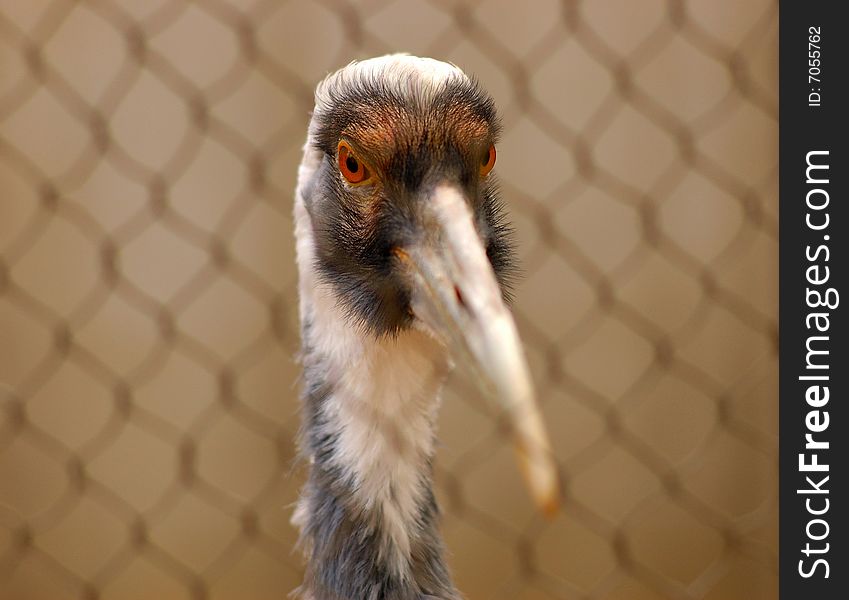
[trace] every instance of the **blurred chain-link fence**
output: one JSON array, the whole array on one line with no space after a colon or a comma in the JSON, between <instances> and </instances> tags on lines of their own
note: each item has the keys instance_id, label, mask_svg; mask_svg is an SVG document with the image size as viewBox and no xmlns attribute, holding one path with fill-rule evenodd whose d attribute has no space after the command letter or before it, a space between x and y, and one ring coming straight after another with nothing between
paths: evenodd
<instances>
[{"instance_id":1,"label":"blurred chain-link fence","mask_svg":"<svg viewBox=\"0 0 849 600\"><path fill-rule=\"evenodd\" d=\"M562 514L551 522L534 513L521 484L502 428L460 375L454 377L442 411L437 475L452 568L469 599L769 599L777 597L777 3L767 0L470 2L157 0L7 1L0 8L0 597L4 600L84 598L281 599L299 583L301 564L288 520L303 474L292 468L297 417L297 317L291 210L295 178L315 84L323 75L355 58L402 50L452 61L477 75L498 101L506 125L497 167L519 238L525 276L517 289L516 309L568 493Z\"/></svg>"}]
</instances>

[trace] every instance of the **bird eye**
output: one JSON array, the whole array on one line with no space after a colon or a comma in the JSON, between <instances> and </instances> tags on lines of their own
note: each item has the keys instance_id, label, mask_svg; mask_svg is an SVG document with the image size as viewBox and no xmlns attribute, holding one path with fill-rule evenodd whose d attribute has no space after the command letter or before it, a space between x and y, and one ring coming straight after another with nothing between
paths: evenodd
<instances>
[{"instance_id":1,"label":"bird eye","mask_svg":"<svg viewBox=\"0 0 849 600\"><path fill-rule=\"evenodd\" d=\"M481 156L480 171L480 176L483 177L487 175L493 168L496 160L496 150L494 145L490 145L486 152Z\"/></svg>"},{"instance_id":2,"label":"bird eye","mask_svg":"<svg viewBox=\"0 0 849 600\"><path fill-rule=\"evenodd\" d=\"M352 184L361 184L368 183L372 176L364 163L357 158L353 150L348 143L344 141L340 141L338 145L337 152L338 168L345 179Z\"/></svg>"}]
</instances>

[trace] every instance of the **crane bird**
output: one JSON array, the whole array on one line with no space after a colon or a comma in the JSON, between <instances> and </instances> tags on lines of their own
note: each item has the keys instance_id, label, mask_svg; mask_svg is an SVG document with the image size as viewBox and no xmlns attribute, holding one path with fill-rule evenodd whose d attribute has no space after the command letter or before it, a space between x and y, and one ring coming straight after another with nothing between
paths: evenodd
<instances>
[{"instance_id":1,"label":"crane bird","mask_svg":"<svg viewBox=\"0 0 849 600\"><path fill-rule=\"evenodd\" d=\"M436 60L396 54L352 63L326 77L315 89L315 103L298 177L294 210L299 281L303 381L300 453L309 464L309 474L293 515L307 563L300 595L307 600L457 600L461 598L446 567L432 482L436 415L442 386L455 361L467 363L479 385L499 401L511 418L517 452L533 497L545 511L555 508L558 495L556 472L516 328L504 301L512 264L511 246L493 174L499 125L492 98L457 66Z\"/></svg>"}]
</instances>

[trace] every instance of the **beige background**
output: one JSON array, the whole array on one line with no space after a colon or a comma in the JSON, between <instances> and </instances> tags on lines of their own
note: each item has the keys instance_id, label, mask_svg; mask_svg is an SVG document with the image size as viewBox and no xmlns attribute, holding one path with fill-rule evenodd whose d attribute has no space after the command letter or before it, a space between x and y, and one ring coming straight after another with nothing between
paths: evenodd
<instances>
[{"instance_id":1,"label":"beige background","mask_svg":"<svg viewBox=\"0 0 849 600\"><path fill-rule=\"evenodd\" d=\"M383 1L262 2L97 0L88 2L9 0L0 9L0 592L2 600L86 598L226 599L281 598L298 583L301 565L288 517L303 474L292 464L297 417L297 334L291 198L314 85L325 73L353 59L402 49L456 62L479 77L500 105L506 127L497 167L518 233L525 274L517 293L517 313L562 470L567 500L561 515L549 523L533 512L501 428L461 375L454 379L442 413L437 473L451 563L460 586L471 599L771 599L777 597L776 276L777 242L777 4L764 0L524 2Z\"/></svg>"}]
</instances>

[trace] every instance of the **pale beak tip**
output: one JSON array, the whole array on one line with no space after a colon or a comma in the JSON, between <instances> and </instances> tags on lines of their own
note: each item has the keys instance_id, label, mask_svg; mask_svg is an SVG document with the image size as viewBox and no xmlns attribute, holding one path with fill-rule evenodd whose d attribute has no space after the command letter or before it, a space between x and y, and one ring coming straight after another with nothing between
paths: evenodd
<instances>
[{"instance_id":1,"label":"pale beak tip","mask_svg":"<svg viewBox=\"0 0 849 600\"><path fill-rule=\"evenodd\" d=\"M540 500L539 509L547 520L554 520L558 515L560 511L560 506L561 504L559 495L555 493L555 494L548 498Z\"/></svg>"},{"instance_id":2,"label":"pale beak tip","mask_svg":"<svg viewBox=\"0 0 849 600\"><path fill-rule=\"evenodd\" d=\"M540 461L538 456L536 462L532 462L527 456L520 452L520 464L533 500L537 508L546 518L551 519L555 518L559 512L561 504L560 479L556 465L553 460Z\"/></svg>"}]
</instances>

